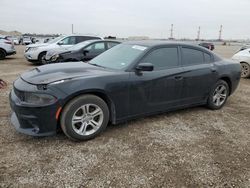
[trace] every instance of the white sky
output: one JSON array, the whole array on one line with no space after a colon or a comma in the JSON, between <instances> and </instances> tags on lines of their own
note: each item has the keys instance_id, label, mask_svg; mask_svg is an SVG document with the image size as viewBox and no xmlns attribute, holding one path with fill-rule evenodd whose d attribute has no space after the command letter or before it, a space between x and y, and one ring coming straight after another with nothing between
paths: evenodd
<instances>
[{"instance_id":1,"label":"white sky","mask_svg":"<svg viewBox=\"0 0 250 188\"><path fill-rule=\"evenodd\" d=\"M85 34L97 34L101 36L113 35L118 37L139 36L148 36L154 38L168 38L170 34L170 25L174 23L174 37L179 38L196 38L198 27L201 26L201 38L209 39L213 38L217 39L219 34L219 28L222 23L223 27L223 39L245 39L250 38L250 0L21 0L1 0L0 5L0 30L5 30L9 31L16 30L23 32L36 33L60 33L67 34L71 33L71 24L74 23L74 32Z\"/></svg>"}]
</instances>

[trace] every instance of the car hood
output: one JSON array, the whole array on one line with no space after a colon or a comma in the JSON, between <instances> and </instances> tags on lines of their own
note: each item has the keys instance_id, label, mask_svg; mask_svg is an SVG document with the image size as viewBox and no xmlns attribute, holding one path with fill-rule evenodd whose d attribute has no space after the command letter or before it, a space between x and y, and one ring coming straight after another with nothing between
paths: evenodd
<instances>
[{"instance_id":1,"label":"car hood","mask_svg":"<svg viewBox=\"0 0 250 188\"><path fill-rule=\"evenodd\" d=\"M31 70L21 75L21 78L25 81L31 84L39 85L40 84L49 84L58 81L62 80L75 78L80 77L88 77L99 76L107 74L110 74L110 70L85 63L81 62L67 62L69 63L52 64L41 66Z\"/></svg>"}]
</instances>

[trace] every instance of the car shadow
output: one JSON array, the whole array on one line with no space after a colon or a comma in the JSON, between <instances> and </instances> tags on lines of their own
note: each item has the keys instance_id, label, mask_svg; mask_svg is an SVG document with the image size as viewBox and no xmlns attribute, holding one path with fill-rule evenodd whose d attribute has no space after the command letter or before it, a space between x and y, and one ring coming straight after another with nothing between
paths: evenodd
<instances>
[{"instance_id":1,"label":"car shadow","mask_svg":"<svg viewBox=\"0 0 250 188\"><path fill-rule=\"evenodd\" d=\"M56 142L63 142L67 144L71 144L74 143L79 144L83 144L89 142L100 142L98 143L106 142L108 139L116 137L118 135L123 135L123 131L128 132L131 128L135 128L135 129L139 128L143 129L143 124L146 122L156 122L160 120L165 119L169 117L184 115L188 113L194 113L197 111L201 112L202 111L207 111L209 110L205 107L202 106L198 107L194 107L183 109L178 110L170 112L167 112L155 115L146 116L138 118L114 125L114 124L109 123L105 131L103 132L98 136L90 140L86 141L73 141L68 138L59 127L56 135L44 137L35 137L31 136L23 135L19 133L15 133L20 135L22 138L17 140L32 144L36 143L43 143L50 144Z\"/></svg>"}]
</instances>

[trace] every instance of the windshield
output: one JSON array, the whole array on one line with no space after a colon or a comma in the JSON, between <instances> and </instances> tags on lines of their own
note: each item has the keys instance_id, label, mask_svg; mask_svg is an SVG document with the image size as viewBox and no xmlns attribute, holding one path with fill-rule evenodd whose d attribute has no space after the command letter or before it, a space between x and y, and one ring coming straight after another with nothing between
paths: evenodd
<instances>
[{"instance_id":1,"label":"windshield","mask_svg":"<svg viewBox=\"0 0 250 188\"><path fill-rule=\"evenodd\" d=\"M138 57L148 48L144 46L125 44L121 44L114 47L100 55L95 58L88 63L96 65L103 67L120 70L122 70L126 68Z\"/></svg>"},{"instance_id":2,"label":"windshield","mask_svg":"<svg viewBox=\"0 0 250 188\"><path fill-rule=\"evenodd\" d=\"M89 44L91 43L89 41L85 41L80 43L79 43L69 48L69 50L76 51L74 50L79 50L84 47L88 45Z\"/></svg>"},{"instance_id":3,"label":"windshield","mask_svg":"<svg viewBox=\"0 0 250 188\"><path fill-rule=\"evenodd\" d=\"M50 44L55 43L61 39L65 37L64 36L60 36L46 43Z\"/></svg>"}]
</instances>

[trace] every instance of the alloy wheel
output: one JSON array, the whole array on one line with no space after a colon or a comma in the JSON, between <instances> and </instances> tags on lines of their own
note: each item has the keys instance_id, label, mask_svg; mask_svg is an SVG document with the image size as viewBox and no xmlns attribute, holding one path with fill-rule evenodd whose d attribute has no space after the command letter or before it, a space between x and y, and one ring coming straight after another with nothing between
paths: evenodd
<instances>
[{"instance_id":1,"label":"alloy wheel","mask_svg":"<svg viewBox=\"0 0 250 188\"><path fill-rule=\"evenodd\" d=\"M247 77L250 73L250 66L248 64L242 63L241 66L242 68L241 77Z\"/></svg>"},{"instance_id":2,"label":"alloy wheel","mask_svg":"<svg viewBox=\"0 0 250 188\"><path fill-rule=\"evenodd\" d=\"M78 134L83 136L87 136L95 133L101 126L103 122L104 118L104 114L101 108L98 106L94 104L85 104L76 110L72 118L72 127L74 131Z\"/></svg>"},{"instance_id":3,"label":"alloy wheel","mask_svg":"<svg viewBox=\"0 0 250 188\"><path fill-rule=\"evenodd\" d=\"M213 94L213 101L214 105L219 107L219 106L223 105L227 97L227 90L226 86L225 86L221 84L222 85L218 85L215 90Z\"/></svg>"},{"instance_id":4,"label":"alloy wheel","mask_svg":"<svg viewBox=\"0 0 250 188\"><path fill-rule=\"evenodd\" d=\"M47 64L45 57L46 57L46 54L44 54L41 59L41 63L44 65Z\"/></svg>"}]
</instances>

